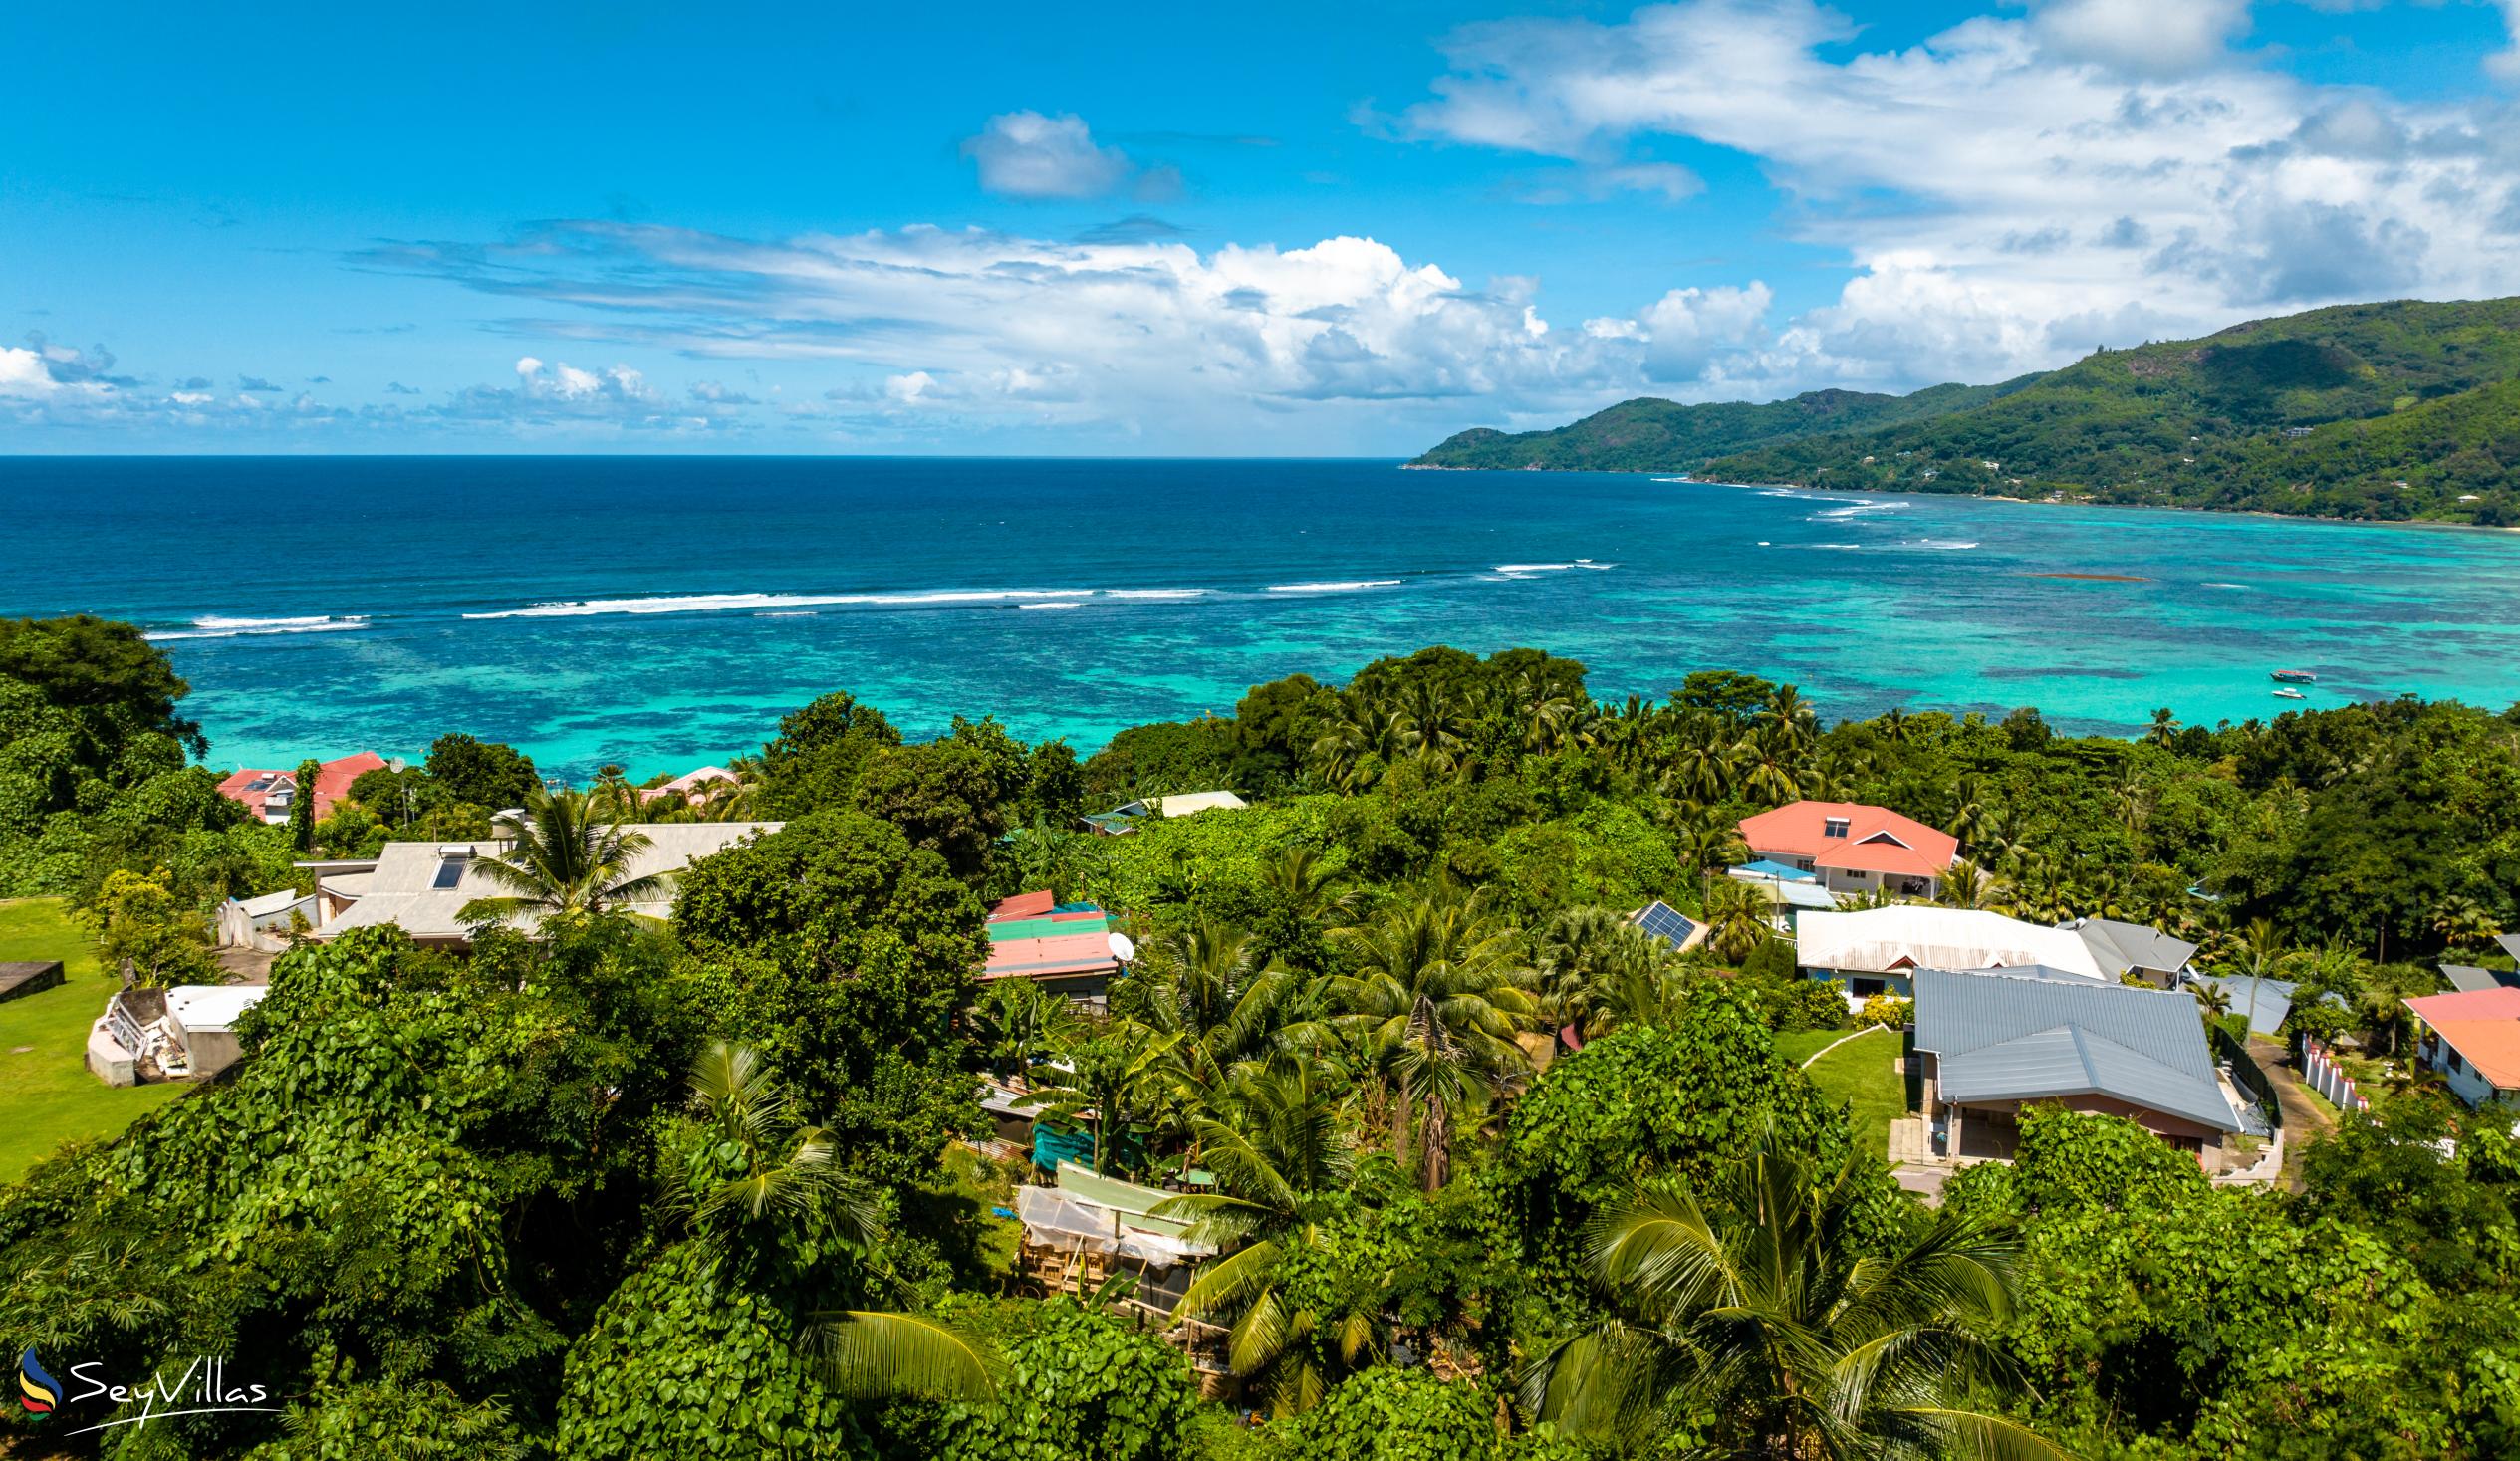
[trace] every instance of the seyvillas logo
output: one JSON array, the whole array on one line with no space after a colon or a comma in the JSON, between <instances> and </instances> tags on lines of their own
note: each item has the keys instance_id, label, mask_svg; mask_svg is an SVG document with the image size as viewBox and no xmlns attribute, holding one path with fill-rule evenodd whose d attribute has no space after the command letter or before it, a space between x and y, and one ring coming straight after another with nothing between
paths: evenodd
<instances>
[{"instance_id":1,"label":"seyvillas logo","mask_svg":"<svg viewBox=\"0 0 2520 1461\"><path fill-rule=\"evenodd\" d=\"M145 1426L149 1421L181 1415L254 1411L277 1413L279 1407L267 1404L268 1392L261 1384L235 1385L228 1380L224 1356L197 1358L170 1380L161 1371L151 1371L143 1384L111 1384L99 1376L104 1365L94 1361L71 1364L68 1375L78 1388L70 1393L44 1366L31 1345L22 1351L19 1364L20 1399L26 1411L39 1415L55 1413L59 1408L97 1399L119 1408L138 1405L138 1412L63 1433L64 1438L126 1426Z\"/></svg>"},{"instance_id":2,"label":"seyvillas logo","mask_svg":"<svg viewBox=\"0 0 2520 1461\"><path fill-rule=\"evenodd\" d=\"M43 1367L33 1347L29 1346L22 1352L19 1365L19 1378L22 1404L29 1413L49 1414L60 1399L60 1384Z\"/></svg>"}]
</instances>

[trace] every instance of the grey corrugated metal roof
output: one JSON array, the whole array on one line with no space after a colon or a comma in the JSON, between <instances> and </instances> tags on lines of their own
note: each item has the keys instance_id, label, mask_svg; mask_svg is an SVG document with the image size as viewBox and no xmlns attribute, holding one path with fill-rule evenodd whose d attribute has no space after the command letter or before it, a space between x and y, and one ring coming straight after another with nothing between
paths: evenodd
<instances>
[{"instance_id":1,"label":"grey corrugated metal roof","mask_svg":"<svg viewBox=\"0 0 2520 1461\"><path fill-rule=\"evenodd\" d=\"M2080 934L2104 969L2114 977L2134 967L2172 973L2184 967L2198 946L2142 924L2104 918L2084 918L2062 925Z\"/></svg>"},{"instance_id":2,"label":"grey corrugated metal roof","mask_svg":"<svg viewBox=\"0 0 2520 1461\"><path fill-rule=\"evenodd\" d=\"M1967 1103L2095 1093L2229 1132L2241 1124L2221 1091L2193 998L2181 993L1999 972L1969 973L1920 969L1913 974L1917 1049L1936 1054L1939 1087L1945 1097Z\"/></svg>"},{"instance_id":3,"label":"grey corrugated metal roof","mask_svg":"<svg viewBox=\"0 0 2520 1461\"><path fill-rule=\"evenodd\" d=\"M2192 977L2193 984L2220 988L2229 996L2231 1012L2248 1017L2251 1033L2276 1035L2289 1013L2297 985L2293 982L2270 979L2253 979L2247 976L2230 977L2198 974Z\"/></svg>"},{"instance_id":4,"label":"grey corrugated metal roof","mask_svg":"<svg viewBox=\"0 0 2520 1461\"><path fill-rule=\"evenodd\" d=\"M2516 959L2520 959L2520 934L2505 933L2496 935L2496 943Z\"/></svg>"},{"instance_id":5,"label":"grey corrugated metal roof","mask_svg":"<svg viewBox=\"0 0 2520 1461\"><path fill-rule=\"evenodd\" d=\"M2500 987L2520 982L2520 978L2511 971L2498 971L2475 966L2443 963L2439 969L2458 992L2472 992Z\"/></svg>"}]
</instances>

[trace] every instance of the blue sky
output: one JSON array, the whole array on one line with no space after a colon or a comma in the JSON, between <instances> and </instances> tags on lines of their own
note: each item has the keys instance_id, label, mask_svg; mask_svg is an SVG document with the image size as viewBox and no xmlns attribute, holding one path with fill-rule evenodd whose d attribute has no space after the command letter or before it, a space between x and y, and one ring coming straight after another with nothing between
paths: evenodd
<instances>
[{"instance_id":1,"label":"blue sky","mask_svg":"<svg viewBox=\"0 0 2520 1461\"><path fill-rule=\"evenodd\" d=\"M0 135L0 451L811 451L1401 454L1470 424L1547 425L1638 393L1696 400L2001 378L2118 346L2350 299L2520 293L2520 1L2053 0L1997 5L1815 6L1806 0L1688 0L1669 6L1093 7L686 6L423 7L13 7L0 26L12 73Z\"/></svg>"}]
</instances>

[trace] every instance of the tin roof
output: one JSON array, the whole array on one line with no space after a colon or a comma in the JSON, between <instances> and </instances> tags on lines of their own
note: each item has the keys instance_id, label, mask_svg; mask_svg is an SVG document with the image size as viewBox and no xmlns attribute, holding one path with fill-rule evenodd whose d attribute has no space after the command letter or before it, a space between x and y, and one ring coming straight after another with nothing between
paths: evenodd
<instances>
[{"instance_id":1,"label":"tin roof","mask_svg":"<svg viewBox=\"0 0 2520 1461\"><path fill-rule=\"evenodd\" d=\"M2194 999L2183 993L2076 979L2024 977L2011 971L1968 972L1921 969L1914 972L1915 1048L1937 1055L1938 1086L1946 1098L1966 1104L2081 1095L2102 1096L2226 1132L2244 1128L2220 1087Z\"/></svg>"}]
</instances>

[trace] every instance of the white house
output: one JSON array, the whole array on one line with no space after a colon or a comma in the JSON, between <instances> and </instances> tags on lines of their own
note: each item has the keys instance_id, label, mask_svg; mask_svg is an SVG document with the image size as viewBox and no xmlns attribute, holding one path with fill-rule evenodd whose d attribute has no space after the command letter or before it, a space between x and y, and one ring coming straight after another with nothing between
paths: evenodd
<instances>
[{"instance_id":1,"label":"white house","mask_svg":"<svg viewBox=\"0 0 2520 1461\"><path fill-rule=\"evenodd\" d=\"M1853 1006L1878 993L1912 999L1911 971L1918 969L1962 970L2039 967L2099 983L2116 982L2100 966L2086 942L2073 930L2047 927L1983 910L1952 909L1918 904L1900 904L1852 912L1811 911L1796 920L1796 961L1806 976L1840 984Z\"/></svg>"}]
</instances>

